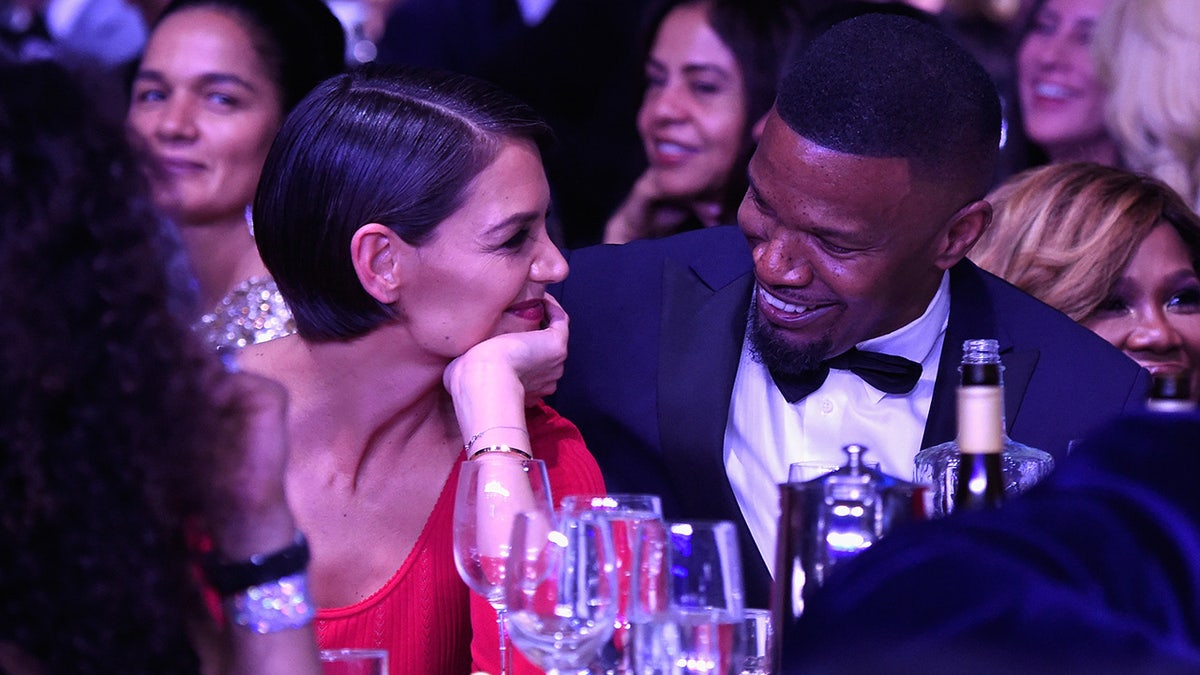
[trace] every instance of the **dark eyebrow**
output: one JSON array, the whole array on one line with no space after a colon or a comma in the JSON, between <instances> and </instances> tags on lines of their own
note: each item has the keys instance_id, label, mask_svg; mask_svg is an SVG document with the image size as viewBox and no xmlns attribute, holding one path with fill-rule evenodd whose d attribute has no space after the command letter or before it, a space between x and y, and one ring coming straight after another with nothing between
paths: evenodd
<instances>
[{"instance_id":1,"label":"dark eyebrow","mask_svg":"<svg viewBox=\"0 0 1200 675\"><path fill-rule=\"evenodd\" d=\"M489 235L509 228L514 226L519 227L529 226L535 223L543 214L531 211L529 212L519 212L486 227L485 234Z\"/></svg>"},{"instance_id":2,"label":"dark eyebrow","mask_svg":"<svg viewBox=\"0 0 1200 675\"><path fill-rule=\"evenodd\" d=\"M687 63L682 69L684 74L692 76L709 74L727 80L732 78L732 73L727 69L717 65L705 63ZM646 59L644 67L664 70L668 67L660 61L651 56Z\"/></svg>"},{"instance_id":3,"label":"dark eyebrow","mask_svg":"<svg viewBox=\"0 0 1200 675\"><path fill-rule=\"evenodd\" d=\"M710 64L688 64L683 67L683 72L688 75L703 75L710 74L725 79L729 79L733 76L728 70L722 67Z\"/></svg>"},{"instance_id":4,"label":"dark eyebrow","mask_svg":"<svg viewBox=\"0 0 1200 675\"><path fill-rule=\"evenodd\" d=\"M1183 284L1197 279L1198 277L1196 271L1189 266L1188 268L1180 269L1169 275L1166 280L1168 284L1175 285Z\"/></svg>"},{"instance_id":5,"label":"dark eyebrow","mask_svg":"<svg viewBox=\"0 0 1200 675\"><path fill-rule=\"evenodd\" d=\"M747 175L747 193L759 207L760 209L769 213L775 213L772 205L767 202L761 192L758 188L751 172L748 166Z\"/></svg>"},{"instance_id":6,"label":"dark eyebrow","mask_svg":"<svg viewBox=\"0 0 1200 675\"><path fill-rule=\"evenodd\" d=\"M253 92L257 91L254 85L240 77L230 73L215 72L203 74L200 78L201 85L206 86L217 84L230 84ZM160 71L150 70L140 70L135 77L135 81L146 80L157 82L165 82L167 78Z\"/></svg>"},{"instance_id":7,"label":"dark eyebrow","mask_svg":"<svg viewBox=\"0 0 1200 675\"><path fill-rule=\"evenodd\" d=\"M751 196L758 206L759 210L768 216L777 217L773 205L768 202L756 186L754 178L748 169L747 174L747 195ZM814 222L806 225L805 230L809 233L819 238L828 240L832 239L842 241L846 240L848 233L844 231Z\"/></svg>"}]
</instances>

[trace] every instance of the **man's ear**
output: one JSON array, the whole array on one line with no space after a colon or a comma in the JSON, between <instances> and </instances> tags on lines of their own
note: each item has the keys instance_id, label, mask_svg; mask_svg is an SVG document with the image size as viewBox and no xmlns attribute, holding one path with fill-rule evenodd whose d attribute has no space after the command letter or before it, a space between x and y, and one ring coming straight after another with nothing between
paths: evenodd
<instances>
[{"instance_id":1,"label":"man's ear","mask_svg":"<svg viewBox=\"0 0 1200 675\"><path fill-rule=\"evenodd\" d=\"M350 244L352 263L359 281L366 292L381 303L388 305L395 303L400 297L400 288L405 280L402 274L404 269L403 260L412 248L393 231L384 225L377 223L369 223L360 227L354 234Z\"/></svg>"},{"instance_id":2,"label":"man's ear","mask_svg":"<svg viewBox=\"0 0 1200 675\"><path fill-rule=\"evenodd\" d=\"M977 200L965 206L954 214L947 222L941 243L940 250L934 263L941 269L946 270L962 260L991 223L993 210L990 203L983 200Z\"/></svg>"}]
</instances>

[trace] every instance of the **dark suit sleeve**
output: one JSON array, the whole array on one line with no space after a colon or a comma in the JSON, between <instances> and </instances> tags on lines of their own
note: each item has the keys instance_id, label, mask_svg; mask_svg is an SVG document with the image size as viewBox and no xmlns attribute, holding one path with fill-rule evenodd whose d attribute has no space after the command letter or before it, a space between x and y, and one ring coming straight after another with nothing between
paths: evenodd
<instances>
[{"instance_id":1,"label":"dark suit sleeve","mask_svg":"<svg viewBox=\"0 0 1200 675\"><path fill-rule=\"evenodd\" d=\"M1082 445L1046 482L995 511L964 514L898 531L836 571L784 637L785 672L825 673L870 672L1087 672L1091 673L1200 672L1200 498L1193 482L1200 471L1200 417L1140 415L1120 419Z\"/></svg>"}]
</instances>

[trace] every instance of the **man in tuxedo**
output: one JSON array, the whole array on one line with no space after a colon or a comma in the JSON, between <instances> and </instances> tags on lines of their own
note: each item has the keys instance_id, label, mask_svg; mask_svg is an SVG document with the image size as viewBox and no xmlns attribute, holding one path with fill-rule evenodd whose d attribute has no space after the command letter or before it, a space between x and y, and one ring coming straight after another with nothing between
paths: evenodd
<instances>
[{"instance_id":1,"label":"man in tuxedo","mask_svg":"<svg viewBox=\"0 0 1200 675\"><path fill-rule=\"evenodd\" d=\"M1123 410L1140 406L1148 382L1145 372L1110 345L1051 308L975 267L964 256L990 222L991 206L984 200L996 159L1000 122L999 100L986 72L964 49L933 26L898 15L870 14L839 23L813 41L786 74L749 167L749 189L738 214L739 228L714 228L660 240L578 250L570 255L571 275L554 291L572 318L568 360L553 405L580 427L612 491L660 493L667 518L729 519L739 524L748 604L766 606L778 519L778 489L792 461L817 461L840 466L844 444L861 443L884 472L908 479L918 450L954 437L954 397L963 340L997 338L1005 368L1007 427L1013 438L1063 458L1069 442Z\"/></svg>"}]
</instances>

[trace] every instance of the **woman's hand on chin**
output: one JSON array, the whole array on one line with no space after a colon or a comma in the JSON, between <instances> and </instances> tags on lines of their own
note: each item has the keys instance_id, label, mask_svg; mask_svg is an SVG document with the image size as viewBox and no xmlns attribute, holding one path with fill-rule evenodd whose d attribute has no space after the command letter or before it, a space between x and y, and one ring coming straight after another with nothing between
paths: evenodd
<instances>
[{"instance_id":1,"label":"woman's hand on chin","mask_svg":"<svg viewBox=\"0 0 1200 675\"><path fill-rule=\"evenodd\" d=\"M547 323L545 328L532 331L502 334L487 339L473 347L450 363L444 373L443 382L456 402L456 409L461 396L474 399L512 394L520 397L522 407L554 392L558 381L562 374L567 351L568 317L555 298L547 295L545 299Z\"/></svg>"}]
</instances>

